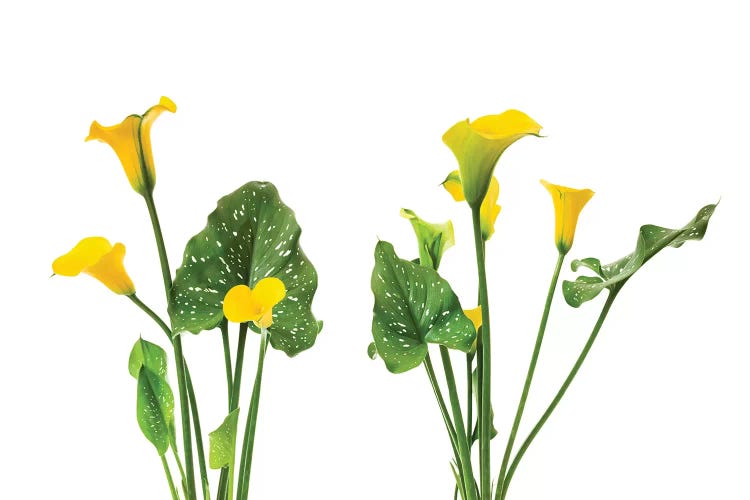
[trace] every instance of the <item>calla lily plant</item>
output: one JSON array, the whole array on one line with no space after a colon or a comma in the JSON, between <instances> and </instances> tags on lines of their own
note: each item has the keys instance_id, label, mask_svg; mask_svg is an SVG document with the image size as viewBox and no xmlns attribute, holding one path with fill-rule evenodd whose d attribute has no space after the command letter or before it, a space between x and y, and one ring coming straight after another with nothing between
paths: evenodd
<instances>
[{"instance_id":1,"label":"calla lily plant","mask_svg":"<svg viewBox=\"0 0 750 500\"><path fill-rule=\"evenodd\" d=\"M495 169L506 149L525 136L540 136L541 126L522 111L510 110L499 114L458 122L444 134L443 141L453 153L459 168L449 173L441 184L456 202L467 202L471 211L476 261L466 267L476 267L478 306L464 310L446 278L438 272L446 250L455 243L452 223L428 224L410 210L402 210L402 215L411 220L418 242L418 260L400 259L390 243L381 240L376 247L372 283L374 305L372 329L374 341L367 350L371 358L381 357L390 372L399 373L423 365L438 405L453 451L451 467L455 482L454 498L465 500L504 500L507 496L512 478L526 452L568 389L589 352L619 291L645 262L667 246L678 247L688 240L700 240L703 236L716 205L707 205L682 229L670 229L649 225L641 227L636 250L619 260L604 266L595 257L572 261L572 269L588 268L595 276L582 275L573 281L563 281L562 290L566 302L575 308L594 298L605 288L609 293L587 343L555 396L519 447L516 440L539 357L552 303L566 255L571 250L581 211L595 193L589 189L575 189L541 180L553 200L554 240L557 256L524 384L519 397L513 422L505 434L497 431L493 422L491 342L503 342L504 334L491 336L489 289L485 266L494 251L490 243L500 214L499 197L502 172ZM500 433L507 437L498 472L493 472L491 442ZM465 393L461 396L453 367L456 351L462 351L465 368ZM431 347L439 351L445 382L440 384L431 356ZM478 461L472 453L476 442L478 449Z\"/></svg>"},{"instance_id":2,"label":"calla lily plant","mask_svg":"<svg viewBox=\"0 0 750 500\"><path fill-rule=\"evenodd\" d=\"M247 500L262 376L268 344L290 356L311 348L322 325L312 314L311 303L317 287L317 272L299 247L300 228L291 209L282 202L275 187L267 182L249 182L221 199L208 218L207 227L187 243L181 268L172 273L154 199L156 176L150 132L156 118L165 111L175 113L177 108L172 100L163 96L158 103L141 115L130 115L117 125L103 126L94 120L87 140L105 141L116 153L132 188L145 199L153 232L168 308L166 320L137 297L135 287L124 266L125 246L98 236L84 238L68 252L53 260L52 271L57 276L76 276L82 273L92 276L116 294L126 297L148 315L166 336L165 342L172 348L179 402L179 420L175 418L175 400L168 378L168 353L156 343L139 337L129 356L128 371L137 381L136 415L139 428L158 453L172 499ZM208 435L209 447L205 448L197 397L181 340L185 332L215 336L223 344L227 399L227 417ZM244 356L249 327L259 332L258 364L252 394L243 409L241 402L241 385ZM240 409L246 413L246 424L241 446L237 446ZM234 354L228 323L239 324ZM216 492L212 498L209 468L220 470L215 480ZM237 453L240 458L239 470L234 466ZM173 478L175 467L179 472L179 481ZM143 492L149 499L159 494Z\"/></svg>"}]
</instances>

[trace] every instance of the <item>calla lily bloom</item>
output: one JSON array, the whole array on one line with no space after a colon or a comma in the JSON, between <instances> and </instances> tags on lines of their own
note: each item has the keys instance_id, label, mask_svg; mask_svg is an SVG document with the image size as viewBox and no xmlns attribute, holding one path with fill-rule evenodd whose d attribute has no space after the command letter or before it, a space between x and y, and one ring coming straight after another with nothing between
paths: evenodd
<instances>
[{"instance_id":1,"label":"calla lily bloom","mask_svg":"<svg viewBox=\"0 0 750 500\"><path fill-rule=\"evenodd\" d=\"M441 224L429 223L417 216L412 210L406 209L401 209L401 216L410 220L418 240L420 259L421 264L437 270L444 252L455 244L454 233L454 229L451 220Z\"/></svg>"},{"instance_id":2,"label":"calla lily bloom","mask_svg":"<svg viewBox=\"0 0 750 500\"><path fill-rule=\"evenodd\" d=\"M120 243L110 244L106 238L100 237L88 237L81 240L70 252L57 258L52 265L53 271L56 275L69 276L76 276L82 273L88 274L101 282L116 294L125 295L131 295L135 293L135 287L124 267L125 246Z\"/></svg>"},{"instance_id":3,"label":"calla lily bloom","mask_svg":"<svg viewBox=\"0 0 750 500\"><path fill-rule=\"evenodd\" d=\"M501 209L501 206L497 204L500 188L499 183L496 177L492 176L489 187L480 208L480 219L482 236L485 242L494 234L494 226ZM445 189L449 192L455 201L459 202L465 200L461 178L459 170L455 170L449 174L442 184Z\"/></svg>"},{"instance_id":4,"label":"calla lily bloom","mask_svg":"<svg viewBox=\"0 0 750 500\"><path fill-rule=\"evenodd\" d=\"M474 325L475 329L477 333L477 337L475 338L470 351L472 353L476 353L477 344L477 340L479 337L479 329L482 325L482 312L481 305L477 307L472 309L464 310L464 315L470 319Z\"/></svg>"},{"instance_id":5,"label":"calla lily bloom","mask_svg":"<svg viewBox=\"0 0 750 500\"><path fill-rule=\"evenodd\" d=\"M152 106L142 115L130 115L117 125L105 127L94 121L91 126L89 135L86 140L99 140L108 144L113 148L120 160L130 183L134 190L144 196L153 192L156 178L151 145L150 130L155 119L164 111L176 112L176 106L168 97L161 97L159 104Z\"/></svg>"},{"instance_id":6,"label":"calla lily bloom","mask_svg":"<svg viewBox=\"0 0 750 500\"><path fill-rule=\"evenodd\" d=\"M224 316L230 321L238 323L253 321L259 328L269 328L273 323L272 308L280 302L286 295L286 289L284 284L280 279L273 277L266 277L257 282L254 290L245 285L237 285L230 289L224 298L223 307Z\"/></svg>"},{"instance_id":7,"label":"calla lily bloom","mask_svg":"<svg viewBox=\"0 0 750 500\"><path fill-rule=\"evenodd\" d=\"M542 127L523 112L515 110L509 110L497 115L487 115L472 121L466 120L459 122L448 130L443 136L443 141L453 152L458 162L466 201L473 207L477 207L483 200L489 187L495 166L501 155L511 144L528 135L538 135Z\"/></svg>"},{"instance_id":8,"label":"calla lily bloom","mask_svg":"<svg viewBox=\"0 0 750 500\"><path fill-rule=\"evenodd\" d=\"M541 179L542 185L546 188L552 197L555 213L555 242L560 253L565 254L569 251L572 246L579 214L588 201L593 197L594 193L591 189L576 189L553 184Z\"/></svg>"}]
</instances>

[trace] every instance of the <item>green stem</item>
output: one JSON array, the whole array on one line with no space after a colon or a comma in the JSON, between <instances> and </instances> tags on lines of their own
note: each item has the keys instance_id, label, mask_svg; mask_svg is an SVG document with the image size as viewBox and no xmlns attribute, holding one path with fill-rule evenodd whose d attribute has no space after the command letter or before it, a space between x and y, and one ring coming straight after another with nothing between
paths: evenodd
<instances>
[{"instance_id":1,"label":"green stem","mask_svg":"<svg viewBox=\"0 0 750 500\"><path fill-rule=\"evenodd\" d=\"M226 319L223 319L220 325L222 335L222 339L224 354L225 367L227 382L227 402L230 414L232 410L231 403L233 388L233 378L231 356L230 344L228 332L228 324Z\"/></svg>"},{"instance_id":2,"label":"green stem","mask_svg":"<svg viewBox=\"0 0 750 500\"><path fill-rule=\"evenodd\" d=\"M534 348L527 373L525 382L518 405L514 420L505 450L497 484L496 500L500 499L503 483L517 433L522 417L540 352L552 302L557 285L565 254L559 253L549 287L541 320Z\"/></svg>"},{"instance_id":3,"label":"green stem","mask_svg":"<svg viewBox=\"0 0 750 500\"><path fill-rule=\"evenodd\" d=\"M268 333L266 329L262 327L261 332L261 337L256 375L249 409L249 413L243 441L238 483L237 500L246 500L248 495L256 426L264 362L268 340Z\"/></svg>"},{"instance_id":4,"label":"green stem","mask_svg":"<svg viewBox=\"0 0 750 500\"><path fill-rule=\"evenodd\" d=\"M476 491L474 485L474 478L468 444L467 440L464 434L464 423L459 401L455 380L454 373L448 349L441 345L440 351L444 369L454 421L457 427L461 431L456 438L461 459L461 469L466 497L467 500L477 500Z\"/></svg>"},{"instance_id":5,"label":"green stem","mask_svg":"<svg viewBox=\"0 0 750 500\"><path fill-rule=\"evenodd\" d=\"M185 371L188 394L190 401L190 406L195 434L196 446L198 455L199 467L201 478L202 491L204 500L210 498L207 469L205 457L200 420L197 408L197 404L191 376L186 361L185 363Z\"/></svg>"},{"instance_id":6,"label":"green stem","mask_svg":"<svg viewBox=\"0 0 750 500\"><path fill-rule=\"evenodd\" d=\"M182 462L177 452L176 447L170 445L170 449L171 448L180 473L183 492L187 497L187 484L184 470Z\"/></svg>"},{"instance_id":7,"label":"green stem","mask_svg":"<svg viewBox=\"0 0 750 500\"><path fill-rule=\"evenodd\" d=\"M469 444L469 450L471 453L473 428L473 382L472 378L473 370L473 354L466 354L466 372L467 394L467 409L466 432L467 440Z\"/></svg>"},{"instance_id":8,"label":"green stem","mask_svg":"<svg viewBox=\"0 0 750 500\"><path fill-rule=\"evenodd\" d=\"M179 500L179 497L175 487L174 483L165 455L160 456L165 473L169 486L171 494L173 500Z\"/></svg>"},{"instance_id":9,"label":"green stem","mask_svg":"<svg viewBox=\"0 0 750 500\"><path fill-rule=\"evenodd\" d=\"M575 377L589 352L616 297L617 291L611 291L606 301L589 338L569 374L550 404L540 419L534 427L518 451L509 468L506 476L503 482L501 499L505 499L510 482L519 463L532 442L552 413L562 398Z\"/></svg>"},{"instance_id":10,"label":"green stem","mask_svg":"<svg viewBox=\"0 0 750 500\"><path fill-rule=\"evenodd\" d=\"M239 401L245 347L248 328L248 323L241 323L239 329L239 335L235 365L234 375L231 390L229 406L229 414L238 407ZM220 475L218 491L217 492L217 500L231 500L234 483L234 462L233 460L228 468L222 468Z\"/></svg>"},{"instance_id":11,"label":"green stem","mask_svg":"<svg viewBox=\"0 0 750 500\"><path fill-rule=\"evenodd\" d=\"M479 416L479 444L480 484L481 500L490 500L491 495L490 449L491 425L491 358L489 306L485 262L484 242L481 231L480 206L472 207L472 218L474 230L475 247L478 275L480 303L482 310L481 347L479 347L481 354L478 358L479 375L481 383Z\"/></svg>"},{"instance_id":12,"label":"green stem","mask_svg":"<svg viewBox=\"0 0 750 500\"><path fill-rule=\"evenodd\" d=\"M177 370L182 428L186 472L188 488L188 500L196 500L192 445L189 408L190 404L186 389L187 381L185 373L185 364L182 347L181 337L177 334L172 340ZM171 273L161 228L152 193L147 191L144 197L148 210L152 225L161 267L162 275L167 302L169 305L172 285Z\"/></svg>"}]
</instances>

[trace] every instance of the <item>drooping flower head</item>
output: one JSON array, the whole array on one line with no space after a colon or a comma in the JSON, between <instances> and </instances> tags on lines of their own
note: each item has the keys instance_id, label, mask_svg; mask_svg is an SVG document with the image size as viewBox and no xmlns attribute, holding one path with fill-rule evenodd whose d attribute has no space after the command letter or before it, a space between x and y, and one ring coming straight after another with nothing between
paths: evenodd
<instances>
[{"instance_id":1,"label":"drooping flower head","mask_svg":"<svg viewBox=\"0 0 750 500\"><path fill-rule=\"evenodd\" d=\"M416 215L416 213L408 209L401 209L401 216L410 220L418 241L420 260L421 264L437 270L444 252L455 244L453 223L449 220L442 224L432 223L425 221Z\"/></svg>"},{"instance_id":2,"label":"drooping flower head","mask_svg":"<svg viewBox=\"0 0 750 500\"><path fill-rule=\"evenodd\" d=\"M500 188L499 183L496 177L492 176L489 187L480 207L480 219L482 236L485 242L494 234L494 226L502 207L497 203L499 196ZM461 176L459 171L455 170L448 175L441 185L448 191L456 202L460 202L465 200L463 192Z\"/></svg>"},{"instance_id":3,"label":"drooping flower head","mask_svg":"<svg viewBox=\"0 0 750 500\"><path fill-rule=\"evenodd\" d=\"M555 242L560 253L565 254L569 251L573 243L578 218L581 211L586 204L593 196L594 192L589 189L576 189L553 184L541 179L542 185L546 188L552 197L555 213Z\"/></svg>"},{"instance_id":4,"label":"drooping flower head","mask_svg":"<svg viewBox=\"0 0 750 500\"><path fill-rule=\"evenodd\" d=\"M224 316L230 321L238 323L253 321L259 328L269 328L273 323L272 308L286 296L286 289L284 284L280 279L273 277L266 277L257 282L255 288L252 289L245 285L236 285L228 291L224 299L223 306Z\"/></svg>"},{"instance_id":5,"label":"drooping flower head","mask_svg":"<svg viewBox=\"0 0 750 500\"><path fill-rule=\"evenodd\" d=\"M99 140L108 144L113 148L120 160L130 183L134 190L144 196L153 192L156 178L152 152L150 133L151 127L156 118L164 111L176 112L176 105L168 97L161 97L159 104L152 106L142 115L130 115L117 125L105 127L94 121L91 126L89 135L86 140Z\"/></svg>"},{"instance_id":6,"label":"drooping flower head","mask_svg":"<svg viewBox=\"0 0 750 500\"><path fill-rule=\"evenodd\" d=\"M69 276L76 276L82 273L92 276L108 287L114 293L124 295L131 295L135 293L135 287L124 267L125 246L117 242L113 247L105 237L88 237L83 239L68 253L57 258L52 265L53 271L56 275Z\"/></svg>"},{"instance_id":7,"label":"drooping flower head","mask_svg":"<svg viewBox=\"0 0 750 500\"><path fill-rule=\"evenodd\" d=\"M443 135L443 141L452 151L458 161L464 197L471 207L477 207L485 197L490 184L495 166L501 155L511 144L528 135L538 135L542 127L523 112L515 110L509 110L497 115L487 115L473 121L465 120L457 123Z\"/></svg>"}]
</instances>

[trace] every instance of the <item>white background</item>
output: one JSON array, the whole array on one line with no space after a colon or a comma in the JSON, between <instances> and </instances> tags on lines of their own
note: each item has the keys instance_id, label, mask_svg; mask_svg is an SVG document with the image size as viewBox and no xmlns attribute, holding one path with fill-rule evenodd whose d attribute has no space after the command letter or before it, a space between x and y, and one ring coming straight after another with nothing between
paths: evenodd
<instances>
[{"instance_id":1,"label":"white background","mask_svg":"<svg viewBox=\"0 0 750 500\"><path fill-rule=\"evenodd\" d=\"M251 487L257 499L452 499L449 442L422 369L395 376L365 356L370 339L372 250L378 237L392 241L403 256L416 256L409 224L397 215L403 205L431 221L455 220L458 245L445 256L443 271L468 308L476 291L468 212L437 186L456 163L440 135L458 120L518 107L543 124L546 139L525 138L506 153L498 166L503 210L488 249L495 375L492 393L501 437L492 442L496 470L522 382L554 260L552 203L537 179L592 189L597 193L582 214L571 257L596 256L607 262L631 252L641 223L682 227L701 206L722 199L704 240L662 252L622 291L585 366L517 472L509 499L748 499L750 342L747 324L748 133L747 18L740 2L594 1L476 2L315 1L195 4L148 2L18 2L0 7L2 212L3 326L0 371L0 472L3 498L169 498L158 458L135 421L135 384L127 372L127 354L138 335L162 343L162 334L136 308L88 277L49 279L51 261L86 235L102 235L127 244L126 264L142 299L164 314L165 300L145 206L127 183L114 153L102 143L83 143L92 119L111 125L169 95L179 112L160 117L152 132L158 179L156 193L172 267L177 268L186 239L200 230L218 198L250 180L273 180L303 226L302 246L321 274L314 310L326 326L314 348L293 359L273 350L267 358ZM520 439L552 397L580 350L603 299L573 311L557 296ZM207 332L184 338L207 433L222 421L226 405L220 335ZM258 342L253 336L248 348L243 405L249 396Z\"/></svg>"}]
</instances>

